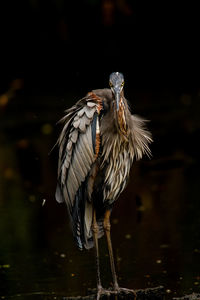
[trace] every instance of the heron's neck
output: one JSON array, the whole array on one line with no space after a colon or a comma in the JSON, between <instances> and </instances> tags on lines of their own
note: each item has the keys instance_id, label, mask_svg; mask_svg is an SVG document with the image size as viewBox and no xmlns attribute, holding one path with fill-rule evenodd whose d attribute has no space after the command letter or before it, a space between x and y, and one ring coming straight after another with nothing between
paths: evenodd
<instances>
[{"instance_id":1,"label":"heron's neck","mask_svg":"<svg viewBox=\"0 0 200 300\"><path fill-rule=\"evenodd\" d=\"M117 126L120 132L125 137L129 136L128 135L128 128L126 118L125 111L126 107L122 96L119 102L119 108L117 112L116 110L116 118Z\"/></svg>"}]
</instances>

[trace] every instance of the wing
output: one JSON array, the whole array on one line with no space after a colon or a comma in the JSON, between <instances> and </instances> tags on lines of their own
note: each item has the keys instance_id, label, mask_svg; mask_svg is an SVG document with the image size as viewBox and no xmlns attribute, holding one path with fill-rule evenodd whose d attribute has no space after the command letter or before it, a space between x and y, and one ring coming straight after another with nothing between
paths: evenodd
<instances>
[{"instance_id":1,"label":"wing","mask_svg":"<svg viewBox=\"0 0 200 300\"><path fill-rule=\"evenodd\" d=\"M89 94L70 109L66 111L66 116L61 120L65 123L58 142L59 146L58 181L56 195L56 200L59 202L66 202L71 219L72 227L75 238L76 237L78 245L81 248L82 241L80 239L81 233L84 229L82 227L81 213L84 213L85 209L84 205L84 197L88 198L91 194L86 183L87 178L98 155L99 147L99 115L102 108L100 100Z\"/></svg>"},{"instance_id":2,"label":"wing","mask_svg":"<svg viewBox=\"0 0 200 300\"><path fill-rule=\"evenodd\" d=\"M67 111L67 115L62 119L65 123L58 142L59 146L58 180L59 184L63 191L60 195L56 193L56 199L59 203L65 201L71 210L73 206L74 198L82 182L84 182L90 170L92 165L96 159L96 134L99 130L99 119L98 115L99 109L98 104L93 99L85 98L83 100Z\"/></svg>"}]
</instances>

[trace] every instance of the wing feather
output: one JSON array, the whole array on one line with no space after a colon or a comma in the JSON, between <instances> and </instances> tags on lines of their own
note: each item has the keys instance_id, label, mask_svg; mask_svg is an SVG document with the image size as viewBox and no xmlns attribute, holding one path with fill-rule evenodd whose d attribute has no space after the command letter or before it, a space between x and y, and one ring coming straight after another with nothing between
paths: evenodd
<instances>
[{"instance_id":1,"label":"wing feather","mask_svg":"<svg viewBox=\"0 0 200 300\"><path fill-rule=\"evenodd\" d=\"M79 140L79 147L80 151L83 155L85 164L89 164L91 166L93 162L94 154L93 149L90 149L85 135L82 135ZM89 130L88 128L87 130Z\"/></svg>"},{"instance_id":2,"label":"wing feather","mask_svg":"<svg viewBox=\"0 0 200 300\"><path fill-rule=\"evenodd\" d=\"M97 102L91 99L83 98L74 106L70 109L66 111L67 114L61 121L65 123L59 139L59 153L58 176L58 188L56 194L56 200L59 202L65 201L70 210L74 207L76 196L81 185L86 179L96 158L93 145L96 141L93 140L96 136L92 134L92 123L94 119L96 123L98 119L96 116L99 111Z\"/></svg>"},{"instance_id":3,"label":"wing feather","mask_svg":"<svg viewBox=\"0 0 200 300\"><path fill-rule=\"evenodd\" d=\"M71 164L70 169L69 167L68 177L67 184L71 184L73 189L73 192L74 190L76 194L77 189L78 191L79 185L79 181L75 173L74 168L74 164Z\"/></svg>"},{"instance_id":4,"label":"wing feather","mask_svg":"<svg viewBox=\"0 0 200 300\"><path fill-rule=\"evenodd\" d=\"M77 162L80 167L80 169L82 169L84 176L83 174L83 178L85 178L89 170L89 166L88 168L87 165L84 164L82 156L80 152L79 151L78 147L76 147L74 151L75 151L74 154L76 158Z\"/></svg>"},{"instance_id":5,"label":"wing feather","mask_svg":"<svg viewBox=\"0 0 200 300\"><path fill-rule=\"evenodd\" d=\"M76 176L77 177L78 177L81 182L85 177L87 173L87 171L88 170L84 169L84 163L83 165L80 157L77 157L77 155L74 155L73 161L73 165ZM78 154L77 151L76 153Z\"/></svg>"},{"instance_id":6,"label":"wing feather","mask_svg":"<svg viewBox=\"0 0 200 300\"><path fill-rule=\"evenodd\" d=\"M94 163L97 158L96 148L99 141L97 137L97 133L99 136L99 116L102 106L99 99L88 94L86 97L80 100L71 108L66 111L66 116L60 121L65 123L58 141L59 149L58 177L58 181L56 193L56 200L59 202L66 202L70 216L73 233L79 248L85 247L89 247L91 236L92 208L91 199L92 187L88 187L88 178L93 169Z\"/></svg>"}]
</instances>

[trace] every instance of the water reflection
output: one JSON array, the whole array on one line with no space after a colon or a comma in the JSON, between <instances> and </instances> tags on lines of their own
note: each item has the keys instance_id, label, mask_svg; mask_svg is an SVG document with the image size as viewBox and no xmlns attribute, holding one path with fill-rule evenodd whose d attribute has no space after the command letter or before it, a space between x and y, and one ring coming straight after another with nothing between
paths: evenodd
<instances>
[{"instance_id":1,"label":"water reflection","mask_svg":"<svg viewBox=\"0 0 200 300\"><path fill-rule=\"evenodd\" d=\"M199 106L199 98L195 96L160 95L162 102L151 94L147 95L135 94L137 112L146 114L152 121L150 126L153 131L154 138L153 153L154 157L151 161L145 160L140 163L136 163L132 171L129 185L116 205L112 217L112 234L120 285L129 287L142 288L164 285L169 294L170 299L174 295L181 295L199 290L200 282L200 235L199 231L200 219L199 215L200 205L198 194L199 186L199 164L198 151L195 140L198 135L200 126L198 118ZM1 108L0 157L0 237L0 296L7 298L21 295L19 299L27 299L31 294L33 299L38 299L38 293L50 293L50 296L86 294L88 289L96 286L94 257L93 250L81 252L75 247L69 226L65 206L56 203L54 197L56 182L56 172L57 150L49 153L57 138L59 129L55 125L65 107L71 105L58 97L28 96L22 93L15 96ZM104 285L108 286L112 280L108 265L109 261L105 240L100 240L102 274ZM68 94L65 99L75 99Z\"/></svg>"}]
</instances>

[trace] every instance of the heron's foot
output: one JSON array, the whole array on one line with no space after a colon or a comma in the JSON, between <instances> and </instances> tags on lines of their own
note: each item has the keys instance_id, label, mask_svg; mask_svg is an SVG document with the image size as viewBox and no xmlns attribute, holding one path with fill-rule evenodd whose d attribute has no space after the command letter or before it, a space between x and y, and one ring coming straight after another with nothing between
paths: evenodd
<instances>
[{"instance_id":1,"label":"heron's foot","mask_svg":"<svg viewBox=\"0 0 200 300\"><path fill-rule=\"evenodd\" d=\"M97 300L100 300L101 296L106 296L110 297L110 296L112 292L112 291L105 289L101 286L98 286L97 289Z\"/></svg>"},{"instance_id":2,"label":"heron's foot","mask_svg":"<svg viewBox=\"0 0 200 300\"><path fill-rule=\"evenodd\" d=\"M97 289L97 300L100 300L102 296L107 296L108 298L112 296L112 295L117 296L119 295L124 296L131 296L130 300L131 299L136 300L136 294L134 290L125 288L122 288L117 285L113 287L115 288L113 289L105 289L101 286L100 285Z\"/></svg>"},{"instance_id":3,"label":"heron's foot","mask_svg":"<svg viewBox=\"0 0 200 300\"><path fill-rule=\"evenodd\" d=\"M132 295L134 300L136 300L136 292L132 289L131 289L120 287L117 285L115 285L114 288L114 293L115 291L117 295Z\"/></svg>"}]
</instances>

